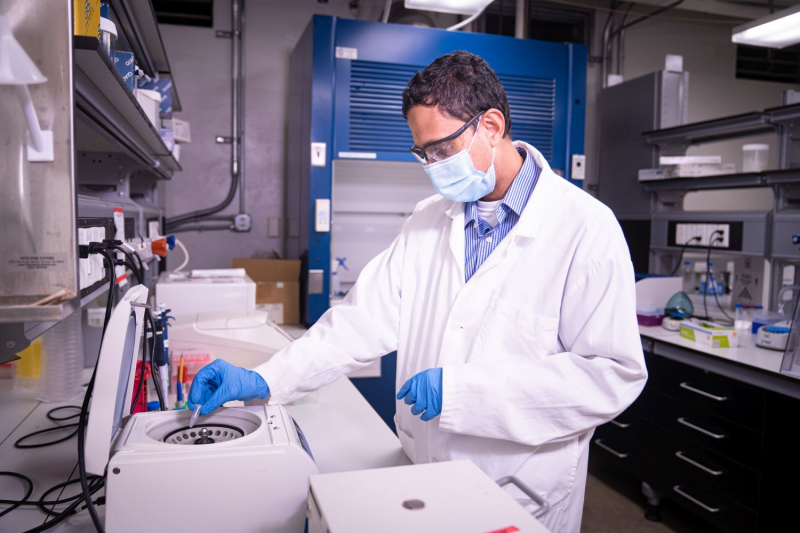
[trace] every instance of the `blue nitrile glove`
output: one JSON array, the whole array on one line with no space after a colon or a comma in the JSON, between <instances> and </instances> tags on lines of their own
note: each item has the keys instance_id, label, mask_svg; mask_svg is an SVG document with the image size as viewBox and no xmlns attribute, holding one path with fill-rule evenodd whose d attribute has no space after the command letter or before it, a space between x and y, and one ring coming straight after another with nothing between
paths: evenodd
<instances>
[{"instance_id":1,"label":"blue nitrile glove","mask_svg":"<svg viewBox=\"0 0 800 533\"><path fill-rule=\"evenodd\" d=\"M413 405L411 411L413 415L417 415L422 414L421 420L426 421L430 421L441 413L442 409L442 368L424 370L407 380L397 395L398 400L404 399L404 402L409 405Z\"/></svg>"},{"instance_id":2,"label":"blue nitrile glove","mask_svg":"<svg viewBox=\"0 0 800 533\"><path fill-rule=\"evenodd\" d=\"M194 377L189 395L188 407L192 412L198 404L202 405L200 416L206 416L228 401L240 400L247 401L256 398L266 398L270 393L268 385L262 377L256 372L232 365L224 360L217 359L201 369Z\"/></svg>"}]
</instances>

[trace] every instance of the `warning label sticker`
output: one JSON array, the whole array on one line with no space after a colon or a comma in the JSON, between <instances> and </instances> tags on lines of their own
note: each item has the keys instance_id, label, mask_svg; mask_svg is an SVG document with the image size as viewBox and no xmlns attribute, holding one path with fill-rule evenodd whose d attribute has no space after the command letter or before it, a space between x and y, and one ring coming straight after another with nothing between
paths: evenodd
<instances>
[{"instance_id":1,"label":"warning label sticker","mask_svg":"<svg viewBox=\"0 0 800 533\"><path fill-rule=\"evenodd\" d=\"M17 255L8 260L7 265L9 272L25 272L61 270L67 268L67 253L61 253L59 254L43 254Z\"/></svg>"}]
</instances>

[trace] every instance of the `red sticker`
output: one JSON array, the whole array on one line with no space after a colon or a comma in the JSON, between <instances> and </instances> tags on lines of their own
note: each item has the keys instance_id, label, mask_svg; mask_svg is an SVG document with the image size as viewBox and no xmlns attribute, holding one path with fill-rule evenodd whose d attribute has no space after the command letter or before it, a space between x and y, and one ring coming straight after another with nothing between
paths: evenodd
<instances>
[{"instance_id":1,"label":"red sticker","mask_svg":"<svg viewBox=\"0 0 800 533\"><path fill-rule=\"evenodd\" d=\"M521 531L514 525L503 528L487 532L488 533L513 533Z\"/></svg>"}]
</instances>

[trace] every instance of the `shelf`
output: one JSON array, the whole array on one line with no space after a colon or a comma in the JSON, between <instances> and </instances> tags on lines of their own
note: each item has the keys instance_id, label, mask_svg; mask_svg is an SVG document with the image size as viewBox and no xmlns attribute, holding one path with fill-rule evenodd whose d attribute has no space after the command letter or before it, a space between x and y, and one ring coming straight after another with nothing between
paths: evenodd
<instances>
[{"instance_id":1,"label":"shelf","mask_svg":"<svg viewBox=\"0 0 800 533\"><path fill-rule=\"evenodd\" d=\"M800 118L800 103L794 104L776 107L765 110L765 114L769 115L770 121L774 124L779 124L783 122L790 121Z\"/></svg>"},{"instance_id":2,"label":"shelf","mask_svg":"<svg viewBox=\"0 0 800 533\"><path fill-rule=\"evenodd\" d=\"M123 43L127 43L138 64L147 75L155 79L157 73L162 77L171 79L171 70L151 0L109 0L118 24L118 29ZM181 111L181 105L173 79L173 111Z\"/></svg>"},{"instance_id":3,"label":"shelf","mask_svg":"<svg viewBox=\"0 0 800 533\"><path fill-rule=\"evenodd\" d=\"M100 46L98 40L92 37L74 36L74 43L76 116L93 130L129 155L133 156L159 176L167 179L171 178L173 172L181 170L181 167L162 140L159 133L150 121L106 54Z\"/></svg>"},{"instance_id":4,"label":"shelf","mask_svg":"<svg viewBox=\"0 0 800 533\"><path fill-rule=\"evenodd\" d=\"M644 132L645 141L651 144L677 144L686 146L696 144L700 144L766 133L771 133L775 131L774 126L770 124L768 114L761 112L753 112L744 114L674 127L665 129Z\"/></svg>"},{"instance_id":5,"label":"shelf","mask_svg":"<svg viewBox=\"0 0 800 533\"><path fill-rule=\"evenodd\" d=\"M20 324L25 334L28 339L35 339L76 311L83 308L109 291L109 283L107 281L98 285L96 289L82 297L76 297L58 305L44 306L32 306L28 304L38 300L40 296L9 299L0 299L0 324ZM156 259L152 257L143 261L152 269L158 267L152 264ZM126 269L130 283L136 284L132 270ZM150 281L155 282L158 276Z\"/></svg>"},{"instance_id":6,"label":"shelf","mask_svg":"<svg viewBox=\"0 0 800 533\"><path fill-rule=\"evenodd\" d=\"M786 170L771 170L758 173L744 173L696 178L679 178L641 182L647 192L670 190L684 190L689 191L765 187L784 184L800 183L800 169L788 169Z\"/></svg>"}]
</instances>

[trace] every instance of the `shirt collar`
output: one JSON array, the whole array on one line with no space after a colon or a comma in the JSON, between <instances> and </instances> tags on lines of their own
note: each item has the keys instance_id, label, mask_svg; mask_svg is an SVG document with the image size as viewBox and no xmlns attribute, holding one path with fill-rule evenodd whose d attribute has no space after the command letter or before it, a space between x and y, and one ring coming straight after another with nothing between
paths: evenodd
<instances>
[{"instance_id":1,"label":"shirt collar","mask_svg":"<svg viewBox=\"0 0 800 533\"><path fill-rule=\"evenodd\" d=\"M530 196L531 191L535 178L535 163L524 148L517 147L517 151L523 158L523 165L509 188L501 204L498 209L505 207L520 216ZM465 204L465 227L470 224L474 224L478 220L477 207L477 202L469 202Z\"/></svg>"}]
</instances>

